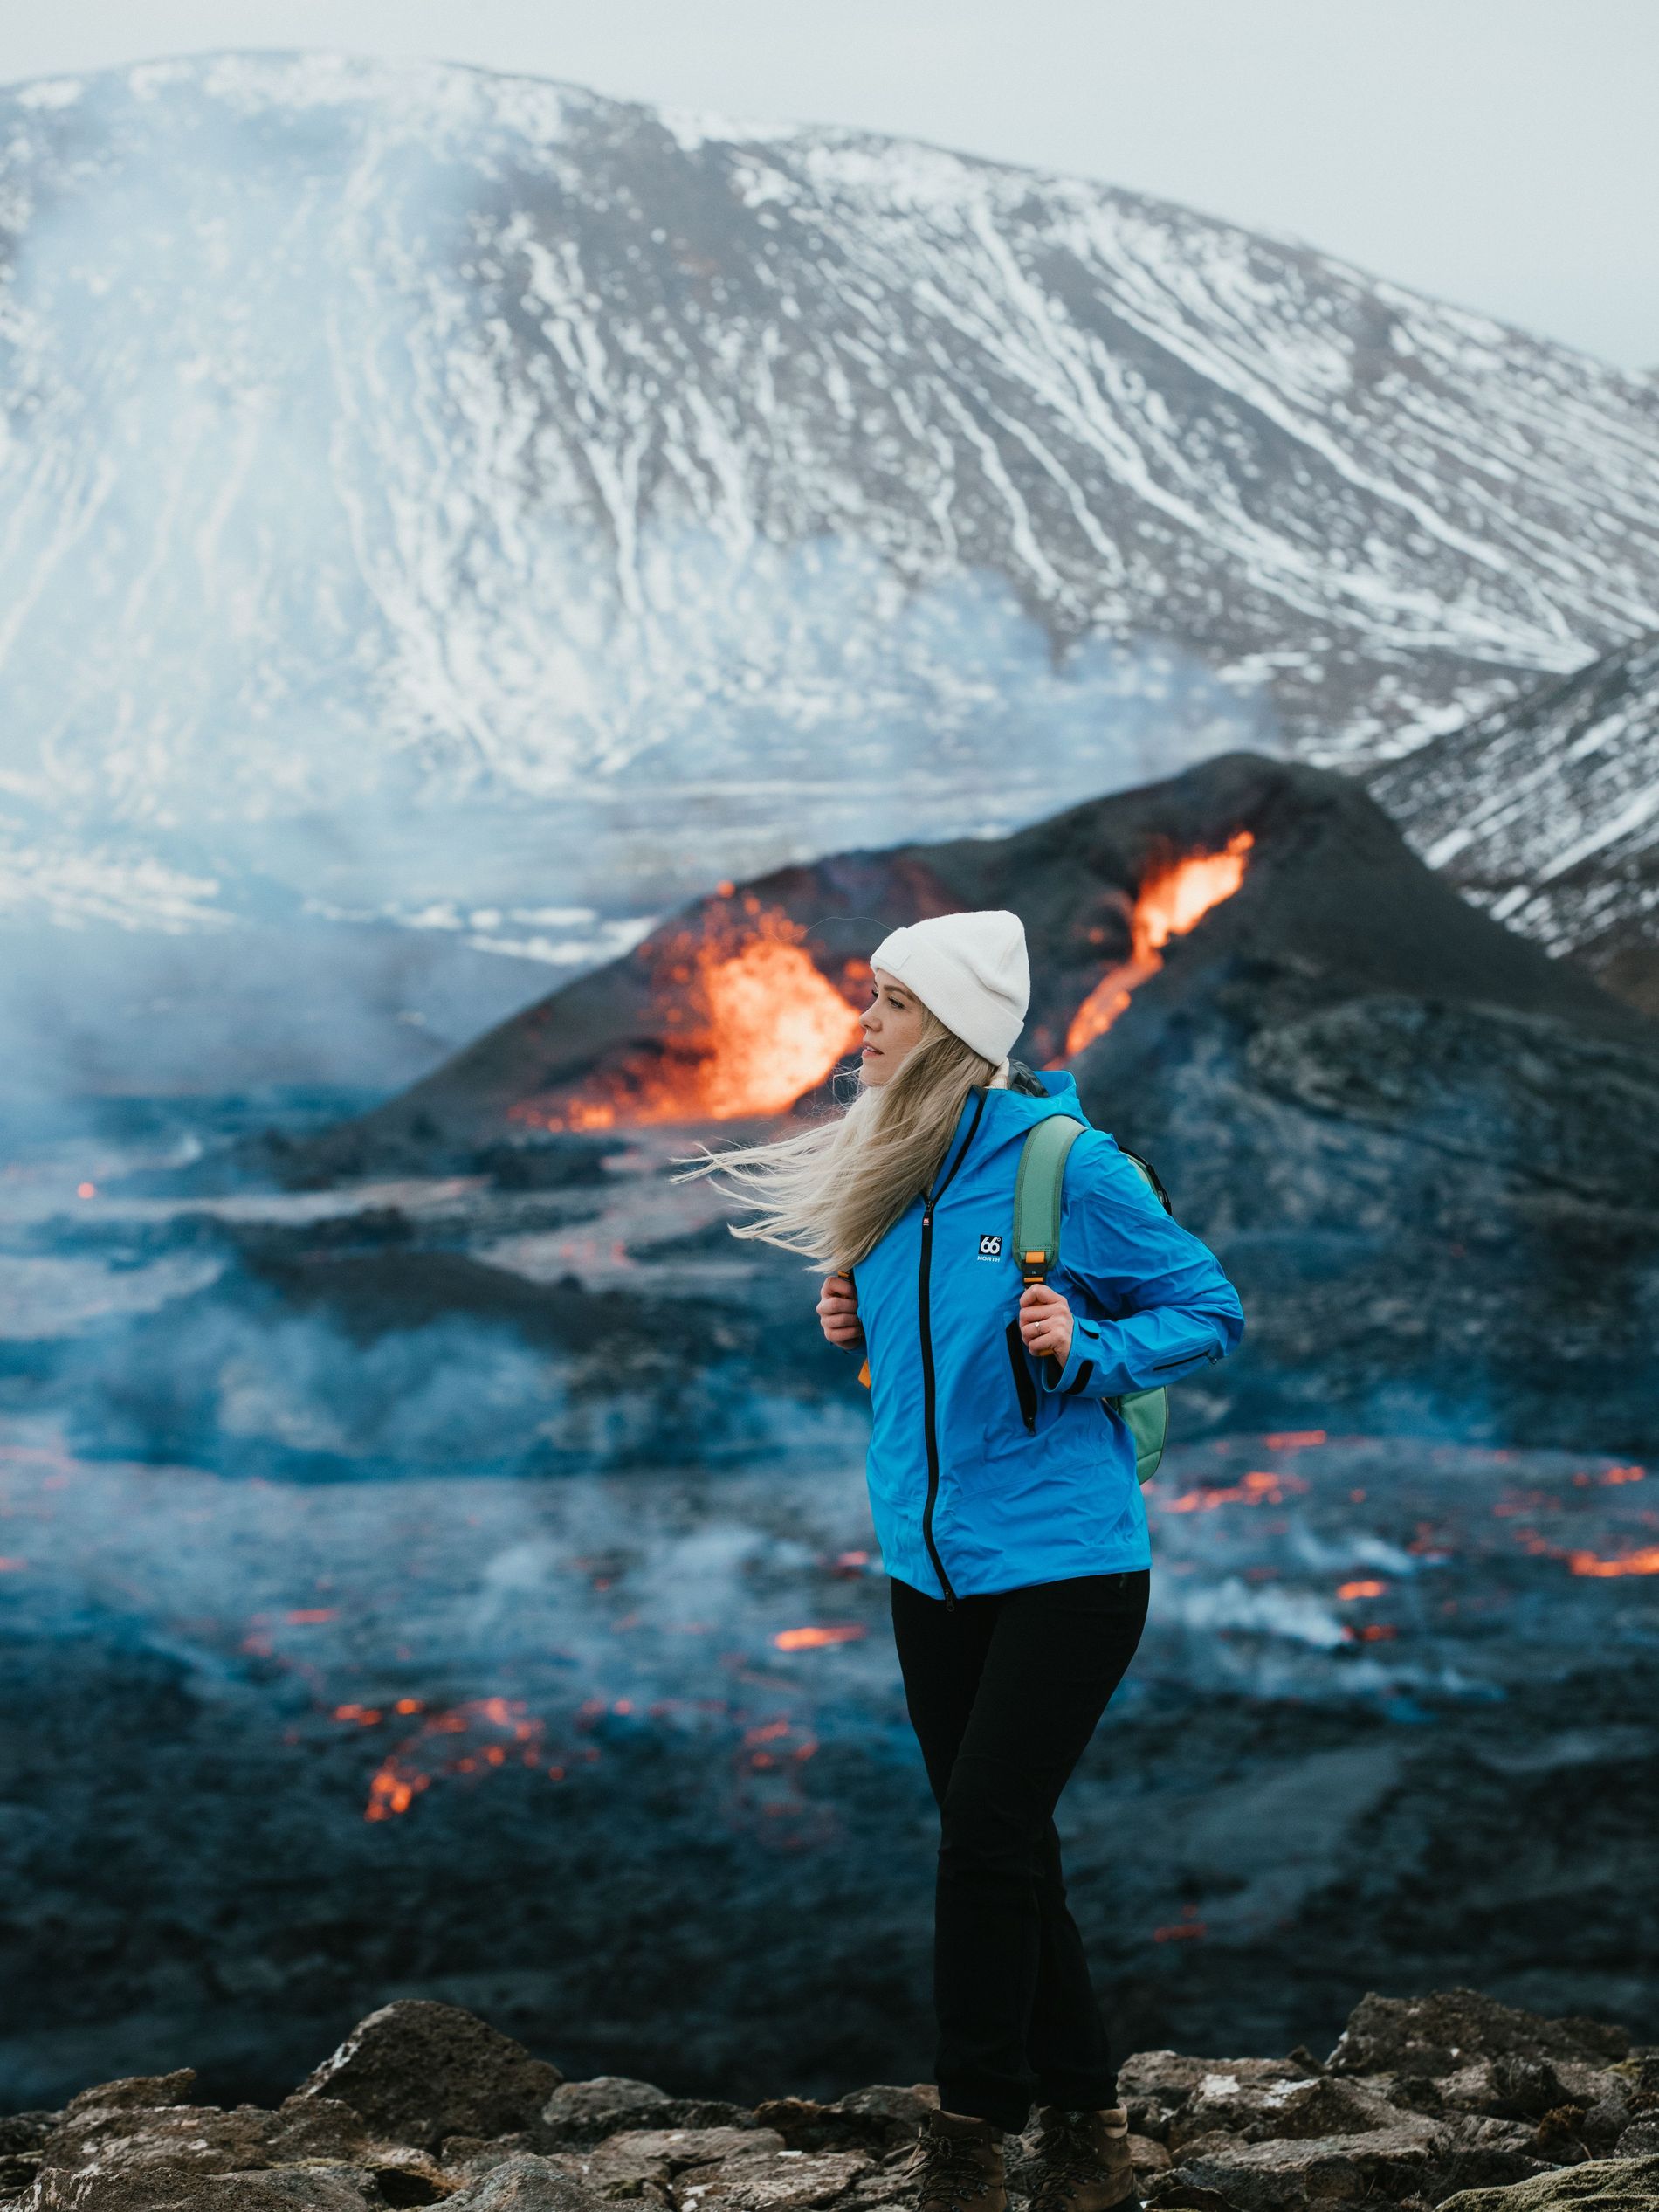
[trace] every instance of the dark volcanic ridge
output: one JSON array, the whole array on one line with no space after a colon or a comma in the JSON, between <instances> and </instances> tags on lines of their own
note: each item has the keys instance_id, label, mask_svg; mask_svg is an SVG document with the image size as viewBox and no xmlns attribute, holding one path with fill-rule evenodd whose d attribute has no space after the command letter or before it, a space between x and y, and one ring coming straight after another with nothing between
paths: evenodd
<instances>
[{"instance_id":1,"label":"dark volcanic ridge","mask_svg":"<svg viewBox=\"0 0 1659 2212\"><path fill-rule=\"evenodd\" d=\"M643 1062L656 1055L664 1080L695 1107L684 1033L687 948L753 936L765 916L782 916L824 978L862 1004L868 951L885 930L926 915L983 906L1009 906L1023 917L1030 946L1033 987L1029 1021L1015 1051L1038 1065L1056 1060L1077 1010L1109 969L1131 958L1133 903L1158 865L1172 858L1220 851L1242 831L1252 839L1243 885L1168 950L1164 970L1139 988L1100 1060L1078 1065L1079 1087L1098 1092L1126 1060L1142 1065L1169 1030L1211 1013L1224 977L1243 982L1261 1003L1256 1023L1386 997L1559 1023L1585 1038L1653 1054L1659 1034L1578 974L1478 913L1413 858L1385 815L1345 777L1236 753L1158 783L1071 809L1010 836L854 851L770 873L681 909L630 952L513 1016L312 1156L327 1166L381 1160L389 1138L484 1140L533 1127L538 1108L554 1109L577 1085L627 1065L639 1087Z\"/></svg>"},{"instance_id":2,"label":"dark volcanic ridge","mask_svg":"<svg viewBox=\"0 0 1659 2212\"><path fill-rule=\"evenodd\" d=\"M1467 903L1416 858L1366 794L1341 775L1235 754L1167 782L1073 809L1011 837L850 852L763 877L684 909L631 951L502 1023L385 1106L286 1151L273 1162L291 1182L457 1168L489 1151L629 1147L636 1182L698 1134L719 1143L774 1123L794 1093L729 1054L716 973L759 952L767 1038L809 1016L819 1055L794 1110L820 1110L822 1075L850 1043L869 949L891 926L960 907L1009 905L1025 919L1035 987L1022 1057L1072 1065L1091 1117L1155 1162L1183 1219L1214 1245L1242 1289L1249 1323L1243 1352L1179 1403L1187 1430L1276 1423L1448 1429L1477 1437L1651 1449L1659 1416L1645 1377L1659 1313L1659 1026ZM1134 968L1139 902L1162 867L1247 843L1243 883L1163 948L1161 966ZM804 1293L800 1269L754 1256L743 1271L741 1336L769 1298L780 1327ZM430 1302L423 1261L412 1251L378 1272L375 1298ZM1128 971L1128 1003L1103 1034L1084 1037L1084 1003ZM666 1249L637 1189L624 1243L635 1258ZM357 1264L342 1253L334 1270L307 1270L309 1294L349 1299ZM715 1267L730 1242L706 1215L696 1251ZM719 1119L709 1102L743 1103L747 1080L765 1115ZM610 1333L624 1367L632 1331L618 1313ZM650 1273L607 1288L643 1297Z\"/></svg>"},{"instance_id":3,"label":"dark volcanic ridge","mask_svg":"<svg viewBox=\"0 0 1659 2212\"><path fill-rule=\"evenodd\" d=\"M274 2110L196 2104L190 2068L84 2088L62 2108L0 2119L0 2205L17 2212L338 2212L447 2202L457 2212L592 2212L623 2198L671 2212L871 2212L916 2202L916 2137L938 2094L931 2084L870 2085L823 2102L782 2091L751 2106L613 2075L572 2080L465 2009L406 1999L374 2011ZM1634 2048L1623 2029L1582 2018L1545 2019L1458 1988L1415 2000L1366 1995L1325 2061L1299 2047L1286 2057L1209 2058L1147 2050L1127 2058L1119 2076L1138 2188L1146 2206L1168 2212L1339 2212L1390 2205L1403 2212L1564 2212L1567 2206L1638 2212L1659 2194L1659 2050ZM1033 2134L1004 2138L1011 2199L1023 2205L1040 2177Z\"/></svg>"}]
</instances>

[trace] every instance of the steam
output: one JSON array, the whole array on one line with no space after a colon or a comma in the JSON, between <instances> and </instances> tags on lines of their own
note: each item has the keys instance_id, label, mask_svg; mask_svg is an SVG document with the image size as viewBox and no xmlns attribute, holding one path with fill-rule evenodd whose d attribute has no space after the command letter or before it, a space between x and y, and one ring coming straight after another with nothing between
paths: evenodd
<instances>
[{"instance_id":1,"label":"steam","mask_svg":"<svg viewBox=\"0 0 1659 2212\"><path fill-rule=\"evenodd\" d=\"M348 679L307 718L308 738L329 764L354 763L348 790L312 778L298 741L262 739L228 707L189 743L151 748L140 782L115 756L90 781L52 727L10 711L0 748L0 896L20 952L0 990L0 1061L37 1096L112 1087L171 1085L187 1066L202 1086L300 1078L395 1085L560 980L625 950L664 909L714 885L843 848L994 833L1241 745L1273 746L1263 713L1172 647L1089 641L1059 655L999 580L978 576L906 595L870 550L850 543L733 552L707 535L666 541L647 567L648 599L585 624L571 610L606 586L588 544L566 532L559 620L594 639L580 683L570 673L576 646L546 635L564 671L527 670L522 694L479 699L491 741L460 754L423 738L417 787L403 749L367 735ZM0 699L73 683L84 610L57 635L38 627L0 663ZM192 717L162 650L134 640L131 676L155 728ZM225 673L225 696L262 683L251 667ZM20 682L17 663L40 656L38 686ZM304 976L304 1008L284 985Z\"/></svg>"},{"instance_id":2,"label":"steam","mask_svg":"<svg viewBox=\"0 0 1659 2212\"><path fill-rule=\"evenodd\" d=\"M652 1390L573 1392L568 1361L527 1345L507 1328L458 1316L361 1340L327 1318L291 1311L273 1294L227 1272L207 1292L169 1306L169 1293L205 1288L204 1275L176 1268L162 1283L148 1269L141 1293L126 1294L134 1320L28 1347L29 1398L62 1410L65 1438L78 1449L165 1464L173 1460L275 1479L403 1478L416 1475L528 1477L650 1466L672 1457L681 1425L696 1438L696 1464L704 1469L768 1462L785 1473L815 1449L861 1459L862 1437L852 1407L809 1405L724 1362ZM0 1287L17 1336L36 1285L28 1271L0 1264Z\"/></svg>"},{"instance_id":3,"label":"steam","mask_svg":"<svg viewBox=\"0 0 1659 2212\"><path fill-rule=\"evenodd\" d=\"M204 80L109 77L17 113L19 201L0 351L13 408L0 455L0 906L15 952L0 985L0 1086L33 1095L318 1080L393 1088L555 981L623 950L663 910L719 881L843 847L997 830L1241 745L1275 746L1266 689L1221 679L1174 644L1102 636L1058 643L995 574L902 575L854 517L839 533L784 544L692 520L688 506L618 483L598 502L558 474L535 437L533 357L499 359L476 266L502 216L460 149L485 122L469 109L430 147L378 139L372 105L311 88L327 111L268 104L251 131L231 64ZM144 157L161 93L181 142L165 169ZM320 130L352 182L346 201L314 187ZM72 159L89 182L29 204L35 179Z\"/></svg>"}]
</instances>

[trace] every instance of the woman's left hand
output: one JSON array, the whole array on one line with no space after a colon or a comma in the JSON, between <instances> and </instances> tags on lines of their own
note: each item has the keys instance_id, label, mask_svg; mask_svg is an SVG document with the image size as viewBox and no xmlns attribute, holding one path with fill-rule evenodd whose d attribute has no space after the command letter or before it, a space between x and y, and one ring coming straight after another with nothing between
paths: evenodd
<instances>
[{"instance_id":1,"label":"woman's left hand","mask_svg":"<svg viewBox=\"0 0 1659 2212\"><path fill-rule=\"evenodd\" d=\"M1050 1355L1064 1367L1070 1350L1074 1322L1073 1313L1064 1297L1045 1284L1033 1284L1027 1285L1020 1299L1019 1318L1022 1335L1029 1351L1035 1356Z\"/></svg>"}]
</instances>

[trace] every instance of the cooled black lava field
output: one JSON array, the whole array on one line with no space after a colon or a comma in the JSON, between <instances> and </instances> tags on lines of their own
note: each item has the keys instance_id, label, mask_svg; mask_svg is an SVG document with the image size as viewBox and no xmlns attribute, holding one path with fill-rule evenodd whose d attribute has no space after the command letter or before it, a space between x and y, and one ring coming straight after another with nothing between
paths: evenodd
<instances>
[{"instance_id":1,"label":"cooled black lava field","mask_svg":"<svg viewBox=\"0 0 1659 2212\"><path fill-rule=\"evenodd\" d=\"M390 1995L431 1994L475 2006L579 2071L612 2071L733 2096L925 2077L933 1808L904 1714L863 1492L861 1409L850 1395L730 1471L469 1476L465 1423L453 1430L454 1461L389 1477L287 1479L237 1471L238 1443L318 1441L334 1418L321 1354L306 1398L299 1339L226 1341L212 1451L139 1461L91 1449L76 1406L44 1403L38 1382L45 1278L9 1262L7 1412L0 1430L5 1747L0 2094L26 2105L94 2078L192 2059L215 2094L276 2095L319 2044ZM1659 1472L1605 1455L1313 1432L1223 1435L1176 1447L1152 1493L1158 1565L1147 1642L1063 1809L1073 1896L1126 2046L1257 2051L1332 2037L1358 1992L1464 1981L1546 2011L1590 2010L1653 2036L1659 1946L1647 1870L1659 1808ZM474 1422L524 1386L505 1357L471 1369ZM81 1253L79 1308L59 1280L60 1326L86 1328L93 1262ZM106 1258L103 1299L140 1303L134 1282Z\"/></svg>"}]
</instances>

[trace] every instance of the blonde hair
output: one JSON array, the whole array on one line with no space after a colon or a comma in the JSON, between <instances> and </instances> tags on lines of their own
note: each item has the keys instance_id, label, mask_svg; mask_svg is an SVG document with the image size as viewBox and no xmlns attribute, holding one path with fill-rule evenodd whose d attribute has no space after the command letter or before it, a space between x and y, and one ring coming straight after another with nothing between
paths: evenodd
<instances>
[{"instance_id":1,"label":"blonde hair","mask_svg":"<svg viewBox=\"0 0 1659 2212\"><path fill-rule=\"evenodd\" d=\"M801 1132L769 1143L675 1157L694 1161L671 1179L678 1182L702 1175L723 1175L722 1194L759 1214L754 1221L729 1224L733 1236L768 1242L842 1273L864 1258L938 1172L971 1088L987 1083L998 1070L924 1007L921 1036L885 1085L859 1085L850 1105Z\"/></svg>"}]
</instances>

